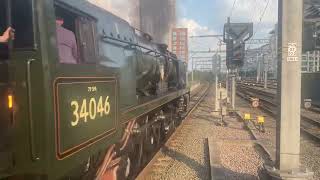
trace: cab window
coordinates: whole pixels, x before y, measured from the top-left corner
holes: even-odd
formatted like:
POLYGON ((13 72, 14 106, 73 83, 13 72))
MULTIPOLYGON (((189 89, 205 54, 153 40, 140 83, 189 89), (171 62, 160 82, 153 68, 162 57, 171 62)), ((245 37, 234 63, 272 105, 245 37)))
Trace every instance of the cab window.
POLYGON ((33 1, 31 0, 10 0, 11 2, 11 20, 12 26, 15 30, 16 31, 15 35, 15 39, 13 44, 15 49, 36 49, 37 45, 35 40, 34 31, 35 27, 33 17, 33 1))
POLYGON ((98 50, 96 40, 96 21, 92 18, 74 10, 70 10, 67 5, 57 2, 55 6, 56 22, 57 39, 57 43, 59 55, 59 62, 65 64, 93 64, 97 62, 98 50))
MULTIPOLYGON (((6 1, 0 1, 0 32, 1 36, 2 34, 6 29, 8 25, 7 20, 7 16, 6 1)), ((0 58, 1 60, 6 59, 8 59, 8 45, 4 43, 0 43, 0 58)))

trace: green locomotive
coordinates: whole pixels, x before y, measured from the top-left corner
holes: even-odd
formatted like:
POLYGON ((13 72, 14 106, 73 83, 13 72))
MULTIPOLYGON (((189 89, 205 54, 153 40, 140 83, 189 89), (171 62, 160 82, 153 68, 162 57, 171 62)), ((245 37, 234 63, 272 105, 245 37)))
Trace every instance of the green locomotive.
POLYGON ((0 179, 43 179, 47 180, 60 179, 116 179, 132 178, 144 164, 147 157, 152 155, 154 151, 179 122, 186 109, 190 92, 186 85, 186 64, 178 60, 175 55, 169 52, 166 45, 154 43, 152 37, 131 27, 127 22, 102 9, 82 0, 0 0, 0 32, 8 26, 15 28, 16 34, 15 40, 9 43, 0 45, 0 179), (61 63, 57 43, 57 29, 56 20, 57 16, 64 19, 64 28, 75 34, 79 58, 76 63, 61 63))

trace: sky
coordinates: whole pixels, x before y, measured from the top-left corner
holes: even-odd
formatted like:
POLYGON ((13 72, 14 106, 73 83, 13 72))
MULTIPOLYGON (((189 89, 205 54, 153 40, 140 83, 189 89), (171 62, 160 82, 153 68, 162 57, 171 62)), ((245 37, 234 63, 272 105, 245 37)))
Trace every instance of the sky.
MULTIPOLYGON (((254 22, 254 39, 263 38, 269 38, 269 33, 274 27, 277 22, 278 10, 278 0, 176 0, 177 8, 177 27, 185 27, 189 29, 189 35, 203 35, 222 34, 224 25, 229 15, 231 18, 231 22, 241 23, 254 22)), ((128 21, 132 21, 132 13, 134 4, 139 0, 87 0, 98 5, 106 9, 128 21)), ((216 38, 212 38, 200 39, 194 38, 189 40, 189 51, 200 51, 217 50, 219 40, 216 38)), ((195 54, 189 54, 192 56, 195 54)))
MULTIPOLYGON (((177 26, 189 28, 190 35, 218 34, 222 34, 224 24, 226 21, 228 16, 231 16, 231 22, 254 22, 254 32, 256 32, 256 38, 262 38, 267 37, 269 32, 273 29, 275 24, 277 21, 277 0, 177 0, 177 26)), ((87 0, 102 7, 130 22, 132 18, 132 6, 139 0, 87 0)))
MULTIPOLYGON (((277 0, 207 0, 177 0, 178 24, 179 27, 188 27, 190 35, 222 34, 223 34, 223 27, 229 15, 231 18, 231 22, 240 23, 253 22, 254 26, 255 38, 268 38, 269 33, 277 22, 278 10, 277 6, 278 2, 277 0)), ((190 39, 190 49, 202 49, 200 50, 216 49, 218 40, 213 38, 209 39, 190 39)))

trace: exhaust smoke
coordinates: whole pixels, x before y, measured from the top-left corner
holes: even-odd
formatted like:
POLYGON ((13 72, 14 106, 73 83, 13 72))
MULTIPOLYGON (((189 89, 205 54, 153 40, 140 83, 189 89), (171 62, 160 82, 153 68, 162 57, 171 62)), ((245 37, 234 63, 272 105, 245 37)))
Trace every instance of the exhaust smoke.
POLYGON ((170 40, 170 34, 171 30, 176 24, 176 0, 87 0, 90 2, 105 9, 129 22, 132 26, 145 32, 151 35, 155 42, 159 42, 169 44, 170 40))

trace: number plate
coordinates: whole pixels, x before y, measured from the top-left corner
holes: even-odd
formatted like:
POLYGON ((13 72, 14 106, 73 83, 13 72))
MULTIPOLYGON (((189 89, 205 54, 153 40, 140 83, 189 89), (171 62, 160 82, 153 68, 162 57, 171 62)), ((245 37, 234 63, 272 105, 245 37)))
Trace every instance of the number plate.
POLYGON ((61 78, 55 81, 55 109, 56 143, 57 159, 62 159, 75 153, 105 138, 115 132, 117 115, 117 83, 116 79, 110 78, 98 78, 94 79, 76 78, 61 78))

